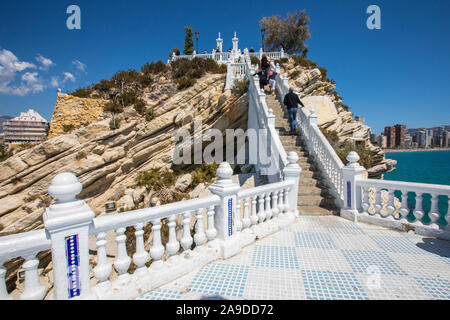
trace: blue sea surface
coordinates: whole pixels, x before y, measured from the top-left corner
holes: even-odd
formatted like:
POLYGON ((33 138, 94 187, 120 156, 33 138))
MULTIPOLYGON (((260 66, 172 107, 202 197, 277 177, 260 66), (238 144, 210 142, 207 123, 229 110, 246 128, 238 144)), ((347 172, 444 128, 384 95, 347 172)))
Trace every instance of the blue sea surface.
POLYGON ((435 184, 450 185, 450 151, 431 151, 427 152, 416 152, 394 153, 386 153, 386 158, 390 159, 397 160, 397 165, 395 170, 384 175, 384 179, 387 180, 413 182, 435 184))
MULTIPOLYGON (((446 185, 450 185, 450 151, 430 151, 427 152, 386 153, 386 158, 389 159, 397 160, 396 170, 388 173, 384 174, 384 180, 402 181, 446 185)), ((438 198, 438 208, 441 216, 437 223, 444 226, 448 224, 444 219, 445 213, 448 212, 449 200, 447 196, 440 195, 438 198)), ((407 218, 414 222, 413 210, 416 206, 415 195, 414 191, 407 194, 408 200, 408 206, 411 210, 407 218)), ((423 194, 423 208, 426 213, 430 212, 431 204, 431 194, 423 194)), ((394 195, 401 201, 401 193, 397 190, 394 195)), ((422 220, 425 224, 430 221, 427 215, 422 220)))

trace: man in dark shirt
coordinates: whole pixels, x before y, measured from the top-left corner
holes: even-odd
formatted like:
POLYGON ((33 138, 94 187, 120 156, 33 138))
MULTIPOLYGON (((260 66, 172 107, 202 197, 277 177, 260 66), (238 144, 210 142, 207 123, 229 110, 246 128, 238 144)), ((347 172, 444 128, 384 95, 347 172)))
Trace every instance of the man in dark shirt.
POLYGON ((302 103, 297 94, 293 93, 294 89, 291 87, 286 95, 284 99, 284 104, 287 108, 289 117, 290 129, 290 135, 294 135, 295 133, 295 129, 297 125, 296 116, 297 118, 298 104, 299 104, 303 107, 304 107, 303 103, 302 103))

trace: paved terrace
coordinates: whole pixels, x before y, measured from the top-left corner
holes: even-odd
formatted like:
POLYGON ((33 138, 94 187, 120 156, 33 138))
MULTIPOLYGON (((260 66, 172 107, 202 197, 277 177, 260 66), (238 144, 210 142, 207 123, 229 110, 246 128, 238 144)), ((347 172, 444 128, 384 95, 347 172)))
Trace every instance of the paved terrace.
POLYGON ((298 222, 243 249, 240 254, 227 260, 217 261, 144 295, 137 299, 152 300, 230 299, 293 300, 339 299, 349 300, 402 299, 450 299, 450 242, 392 230, 377 226, 352 222, 336 216, 315 217, 309 216, 301 216, 298 222))

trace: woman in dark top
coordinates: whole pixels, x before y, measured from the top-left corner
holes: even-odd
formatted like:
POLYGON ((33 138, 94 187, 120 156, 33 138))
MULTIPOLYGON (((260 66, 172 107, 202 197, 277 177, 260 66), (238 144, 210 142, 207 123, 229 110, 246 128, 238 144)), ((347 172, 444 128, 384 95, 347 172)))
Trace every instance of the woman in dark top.
POLYGON ((270 61, 266 55, 264 53, 261 60, 261 69, 264 70, 268 69, 270 66, 270 61))

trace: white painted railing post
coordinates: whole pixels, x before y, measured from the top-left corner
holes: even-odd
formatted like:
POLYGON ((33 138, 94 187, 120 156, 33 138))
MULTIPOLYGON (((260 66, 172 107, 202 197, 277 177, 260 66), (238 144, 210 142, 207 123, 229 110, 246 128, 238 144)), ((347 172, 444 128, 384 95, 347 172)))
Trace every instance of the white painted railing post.
POLYGON ((91 290, 90 279, 89 252, 89 227, 92 223, 95 215, 86 203, 82 200, 77 200, 75 197, 82 191, 82 186, 74 174, 70 173, 63 173, 57 175, 52 181, 50 186, 48 192, 52 197, 58 199, 58 202, 50 206, 46 211, 43 218, 45 228, 50 236, 52 247, 52 255, 54 286, 54 300, 63 300, 75 298, 82 299, 97 299, 91 290))
POLYGON ((341 216, 352 221, 357 222, 358 211, 362 204, 362 200, 361 188, 356 188, 356 181, 362 179, 365 168, 360 166, 358 162, 360 158, 356 152, 352 151, 347 155, 348 164, 344 167, 342 169, 344 185, 344 207, 340 211, 341 216))
POLYGON ((284 55, 285 57, 283 46, 280 51, 280 57, 283 58, 284 58, 284 55))
POLYGON ((235 226, 233 219, 236 211, 237 195, 240 189, 239 185, 233 183, 231 179, 233 172, 231 167, 228 163, 224 162, 220 164, 217 173, 219 179, 214 184, 209 187, 209 190, 214 194, 220 197, 220 204, 215 207, 215 224, 217 231, 217 238, 221 243, 220 248, 222 257, 226 259, 234 255, 240 251, 240 245, 235 233, 235 226))
POLYGON ((290 152, 288 154, 287 161, 288 159, 289 163, 283 170, 285 181, 291 180, 294 181, 294 185, 290 189, 288 195, 288 207, 287 211, 292 212, 295 216, 299 216, 297 205, 298 199, 298 188, 300 176, 302 169, 297 163, 299 158, 296 152, 290 152))
POLYGON ((268 115, 267 119, 268 123, 268 126, 274 129, 275 129, 275 118, 276 118, 274 114, 273 115, 273 110, 271 109, 268 110, 268 115))

